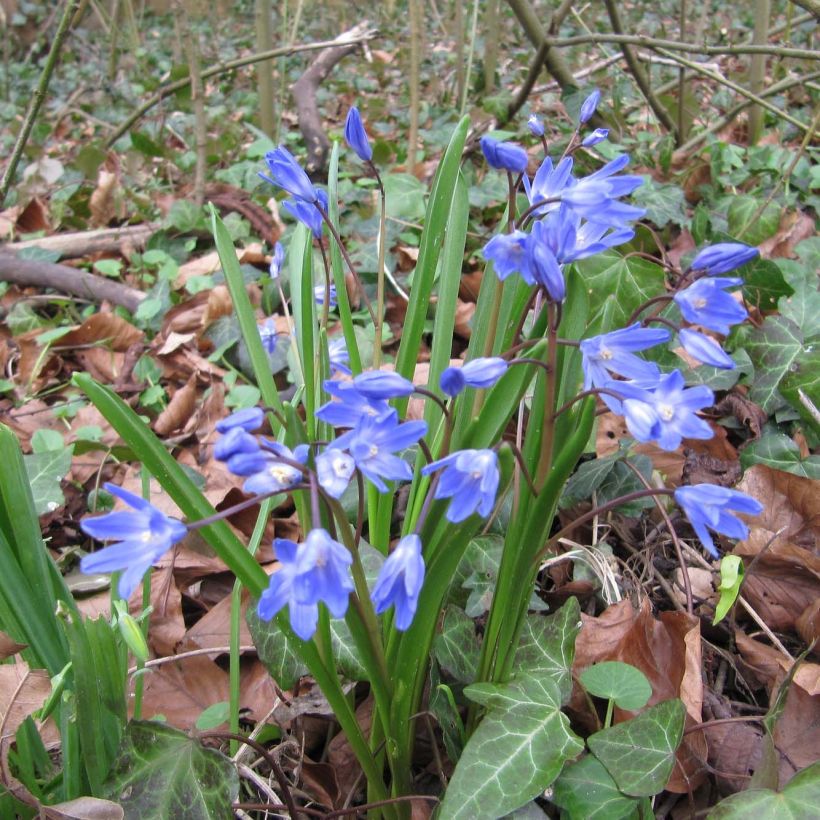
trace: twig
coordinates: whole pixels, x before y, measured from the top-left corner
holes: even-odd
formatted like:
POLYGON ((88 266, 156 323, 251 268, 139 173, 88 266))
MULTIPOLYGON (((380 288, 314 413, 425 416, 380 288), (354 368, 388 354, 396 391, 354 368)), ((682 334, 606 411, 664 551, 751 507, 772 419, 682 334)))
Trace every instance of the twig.
POLYGON ((2 251, 16 252, 30 248, 37 248, 58 252, 61 257, 79 257, 101 252, 120 251, 124 245, 130 245, 136 248, 142 247, 150 236, 160 228, 160 224, 148 222, 136 225, 76 232, 64 233, 41 237, 35 239, 8 243, 2 246, 2 251))
MULTIPOLYGON (((367 42, 375 36, 375 31, 367 31, 357 39, 342 39, 344 35, 334 40, 282 47, 251 55, 215 65, 201 72, 199 77, 203 80, 226 73, 250 65, 277 57, 291 56, 298 53, 320 50, 346 44, 359 44, 367 42)), ((128 117, 107 139, 104 147, 109 148, 152 108, 168 96, 188 86, 191 81, 190 75, 163 86, 128 117)))
POLYGON ((760 616, 742 596, 738 596, 738 600, 740 604, 755 622, 764 632, 776 648, 780 650, 785 657, 793 664, 795 660, 782 643, 766 624, 760 616))
MULTIPOLYGON (((619 42, 620 46, 627 64, 635 81, 656 117, 666 130, 674 134, 678 139, 677 127, 667 111, 657 98, 651 88, 648 76, 636 58, 629 44, 625 42, 619 42)), ((623 30, 618 10, 618 4, 613 0, 605 0, 605 4, 613 31, 617 34, 621 34, 623 30)))
MULTIPOLYGON (((192 650, 147 661, 140 667, 136 666, 129 668, 128 673, 129 675, 133 674, 140 669, 145 669, 157 667, 172 662, 183 660, 194 657, 215 654, 227 654, 230 650, 230 646, 203 648, 192 650)), ((252 645, 238 647, 240 652, 245 652, 256 651, 256 647, 252 645)))
POLYGON ((44 67, 23 124, 13 148, 11 156, 0 183, 0 208, 2 208, 37 116, 46 96, 51 78, 63 43, 69 31, 72 18, 81 0, 67 0, 44 67))

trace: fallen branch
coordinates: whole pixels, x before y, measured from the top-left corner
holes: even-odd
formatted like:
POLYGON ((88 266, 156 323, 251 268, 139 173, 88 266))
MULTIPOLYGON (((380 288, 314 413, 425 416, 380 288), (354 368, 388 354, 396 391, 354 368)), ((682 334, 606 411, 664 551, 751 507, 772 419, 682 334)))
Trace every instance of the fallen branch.
POLYGON ((119 252, 126 246, 141 248, 152 234, 159 230, 159 223, 145 223, 137 225, 59 234, 28 240, 8 243, 1 247, 3 251, 14 252, 34 248, 57 252, 63 257, 74 258, 98 253, 119 252))
POLYGON ((144 293, 121 283, 97 275, 59 264, 23 259, 6 252, 0 252, 0 281, 6 281, 25 287, 39 287, 48 288, 99 302, 105 300, 125 308, 133 313, 145 297, 144 293))
POLYGON ((316 98, 316 91, 338 62, 354 51, 363 40, 372 38, 376 32, 370 28, 368 21, 363 21, 345 32, 334 41, 335 45, 326 49, 313 60, 308 68, 291 87, 296 106, 298 123, 307 148, 306 171, 311 176, 320 172, 325 168, 330 147, 330 143, 325 133, 316 98))
MULTIPOLYGON (((202 81, 249 65, 279 57, 291 56, 298 53, 319 50, 339 45, 344 34, 334 40, 281 47, 216 65, 201 72, 199 76, 202 81)), ((191 77, 189 75, 163 86, 137 109, 108 137, 105 146, 109 148, 152 108, 170 95, 190 85, 191 77)), ((357 45, 367 42, 375 36, 375 31, 368 31, 365 35, 350 45, 357 45)))

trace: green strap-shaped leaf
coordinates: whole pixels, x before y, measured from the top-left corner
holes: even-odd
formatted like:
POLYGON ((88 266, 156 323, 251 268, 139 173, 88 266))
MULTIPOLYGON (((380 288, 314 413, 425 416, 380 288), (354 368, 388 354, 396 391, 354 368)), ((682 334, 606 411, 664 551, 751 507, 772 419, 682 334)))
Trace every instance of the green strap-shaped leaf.
POLYGON ((673 699, 655 705, 636 717, 590 736, 587 741, 589 748, 606 768, 621 791, 630 796, 651 796, 661 791, 668 780, 675 762, 675 752, 682 739, 685 715, 685 708, 681 700, 673 699))
POLYGON ((467 744, 456 768, 444 798, 440 813, 442 820, 501 817, 531 800, 554 781, 566 761, 578 755, 583 750, 583 742, 570 730, 568 719, 561 712, 561 693, 557 684, 549 678, 524 677, 511 684, 500 686, 485 684, 468 687, 465 694, 490 708, 467 744))
POLYGON ((239 786, 234 764, 216 750, 203 747, 198 741, 173 728, 149 721, 132 721, 127 727, 118 755, 106 784, 106 796, 123 807, 126 818, 152 818, 156 820, 230 820, 234 815, 231 803, 237 799, 239 786))
POLYGON ((570 764, 564 769, 554 785, 552 801, 568 814, 568 820, 629 820, 638 816, 639 799, 623 794, 600 761, 592 755, 587 755, 580 760, 570 764))
POLYGON ((720 802, 707 816, 708 820, 747 820, 751 818, 758 820, 806 820, 817 816, 820 809, 820 763, 816 763, 801 771, 779 792, 766 789, 754 789, 734 794, 720 802))
POLYGON ((558 685, 563 704, 569 699, 572 687, 571 667, 574 659, 575 641, 581 626, 580 607, 577 598, 569 598, 559 611, 550 616, 530 615, 526 617, 513 668, 518 675, 524 674, 536 677, 549 676, 558 685))

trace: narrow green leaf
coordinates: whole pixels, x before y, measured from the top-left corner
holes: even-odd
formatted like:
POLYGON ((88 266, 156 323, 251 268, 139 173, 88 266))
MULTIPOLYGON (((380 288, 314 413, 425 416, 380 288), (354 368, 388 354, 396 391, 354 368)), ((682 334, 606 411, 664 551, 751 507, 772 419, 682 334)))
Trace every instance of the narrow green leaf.
POLYGON ((527 676, 505 686, 486 684, 467 687, 465 694, 490 708, 467 744, 452 777, 440 810, 442 820, 472 819, 478 817, 501 817, 530 801, 554 781, 566 761, 582 752, 583 744, 570 729, 567 717, 561 713, 561 693, 557 684, 549 678, 538 679, 527 676))
POLYGON ((585 689, 592 695, 614 701, 616 706, 623 710, 636 711, 644 707, 652 695, 652 687, 644 673, 632 665, 617 661, 605 661, 586 668, 580 674, 580 680, 585 689))
POLYGON ((628 795, 640 797, 655 795, 665 787, 674 766, 676 750, 682 739, 685 716, 685 707, 680 699, 673 699, 656 704, 634 718, 594 734, 586 740, 591 751, 606 768, 621 791, 628 795))
POLYGON ((199 741, 174 728, 147 721, 132 721, 128 726, 116 761, 106 784, 106 796, 123 807, 126 817, 143 818, 188 818, 196 820, 229 820, 235 816, 230 804, 238 798, 239 789, 238 776, 232 762, 216 750, 203 747, 199 741))

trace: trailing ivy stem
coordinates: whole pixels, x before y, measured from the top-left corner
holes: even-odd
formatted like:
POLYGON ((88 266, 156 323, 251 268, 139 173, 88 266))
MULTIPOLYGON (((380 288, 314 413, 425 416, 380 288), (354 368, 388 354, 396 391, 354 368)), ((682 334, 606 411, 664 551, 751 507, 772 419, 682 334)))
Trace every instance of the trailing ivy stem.
POLYGON ((653 297, 643 303, 635 309, 625 324, 625 328, 631 326, 646 309, 653 305, 664 303, 672 301, 673 297, 674 296, 667 294, 657 296, 653 297))
POLYGON ((381 363, 383 336, 383 328, 385 289, 386 224, 386 195, 382 180, 378 171, 373 162, 369 160, 368 164, 374 175, 378 186, 380 199, 380 216, 378 240, 377 300, 374 348, 374 369, 379 369, 381 363))
POLYGON ((554 443, 555 424, 554 409, 557 388, 556 379, 557 352, 558 348, 557 339, 557 328, 554 320, 556 309, 555 303, 551 302, 547 304, 548 316, 548 342, 546 354, 546 364, 547 368, 545 398, 545 409, 538 466, 535 482, 536 489, 540 492, 549 474, 552 464, 552 454, 554 443))
POLYGON ((348 252, 338 232, 329 217, 328 213, 319 204, 313 203, 320 213, 323 219, 335 241, 343 257, 365 303, 374 326, 378 325, 372 304, 369 299, 356 269, 348 252))
POLYGON ((673 495, 674 491, 667 488, 648 488, 631 492, 590 510, 565 526, 549 538, 544 547, 537 552, 533 559, 533 563, 536 568, 545 556, 549 553, 560 540, 575 528, 598 516, 629 502, 643 498, 662 495, 673 495))

